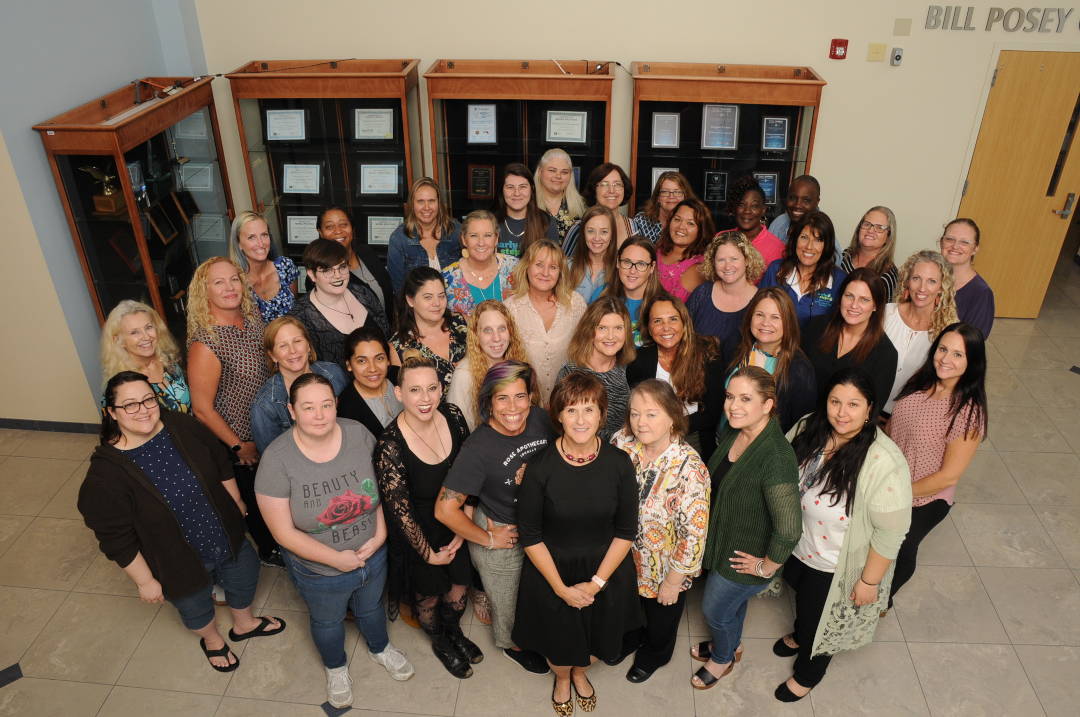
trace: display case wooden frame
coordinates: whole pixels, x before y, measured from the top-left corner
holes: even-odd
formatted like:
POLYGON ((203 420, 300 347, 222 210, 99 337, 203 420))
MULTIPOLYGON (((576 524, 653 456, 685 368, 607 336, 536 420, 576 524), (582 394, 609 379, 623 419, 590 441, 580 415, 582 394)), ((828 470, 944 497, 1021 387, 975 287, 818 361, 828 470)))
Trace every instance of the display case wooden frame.
MULTIPOLYGON (((471 145, 477 150, 474 155, 452 158, 447 148, 448 126, 442 102, 456 100, 541 102, 602 103, 604 115, 602 123, 602 154, 589 149, 589 154, 602 162, 608 160, 610 145, 611 103, 614 69, 611 62, 578 60, 462 60, 438 59, 423 73, 427 86, 433 176, 447 194, 455 214, 463 213, 453 206, 456 194, 465 200, 467 188, 465 180, 459 187, 450 170, 450 162, 455 159, 465 167, 469 164, 489 164, 490 154, 483 149, 486 145, 471 145)), ((556 144, 545 140, 545 127, 530 128, 527 109, 520 114, 523 127, 519 161, 533 169, 532 155, 539 156, 538 149, 556 144)), ((564 145, 572 157, 580 150, 581 143, 564 145)), ((498 132, 499 143, 508 140, 501 127, 498 132)), ((589 147, 596 147, 590 140, 589 147)))
MULTIPOLYGON (((800 174, 809 171, 823 88, 826 83, 811 67, 665 62, 639 62, 633 62, 634 97, 631 154, 631 177, 638 182, 642 130, 646 139, 651 137, 651 117, 642 117, 642 103, 729 104, 804 108, 798 114, 785 152, 791 152, 790 164, 800 166, 800 174), (809 122, 804 121, 809 113, 809 122)), ((702 149, 698 143, 687 147, 688 153, 721 160, 722 152, 702 149)), ((660 149, 648 153, 653 159, 670 163, 679 152, 660 149)), ((647 196, 651 188, 639 187, 631 199, 631 209, 639 197, 647 196)), ((703 177, 687 176, 696 189, 704 181, 703 177)), ((759 132, 748 132, 748 145, 759 132)), ((786 188, 788 178, 784 178, 779 189, 786 188)), ((719 166, 710 167, 707 171, 718 171, 719 166)))
MULTIPOLYGON (((421 139, 417 59, 349 60, 296 60, 252 61, 227 74, 233 97, 252 205, 260 212, 266 211, 266 203, 257 186, 254 167, 255 158, 249 138, 253 136, 252 127, 246 127, 241 102, 245 100, 336 100, 336 134, 323 137, 324 143, 337 143, 341 167, 330 167, 326 175, 340 177, 340 186, 328 196, 321 192, 310 208, 317 213, 317 204, 342 204, 353 213, 354 240, 367 241, 365 217, 372 214, 401 213, 405 193, 415 178, 421 176, 421 139), (363 152, 353 138, 352 119, 342 103, 357 103, 365 100, 387 100, 399 110, 394 128, 401 131, 400 144, 396 138, 373 150, 385 156, 393 155, 403 167, 403 191, 375 202, 367 201, 357 192, 359 167, 352 167, 353 160, 363 152)), ((271 191, 275 193, 275 206, 281 215, 275 162, 269 161, 271 191)), ((286 217, 282 215, 270 218, 282 242, 287 242, 286 217)), ((287 244, 293 254, 303 249, 298 244, 287 244)), ((263 140, 268 157, 270 152, 267 140, 263 140)))
MULTIPOLYGON (((172 236, 160 239, 150 227, 149 214, 156 209, 173 213, 180 204, 175 189, 161 188, 159 199, 147 206, 145 180, 137 200, 125 154, 155 139, 202 110, 204 119, 204 141, 212 140, 213 157, 206 157, 220 173, 221 213, 231 219, 233 215, 227 173, 220 155, 220 135, 211 88, 212 77, 146 77, 32 127, 40 134, 97 316, 103 324, 111 305, 106 305, 98 285, 111 283, 94 271, 101 266, 87 250, 95 243, 108 247, 138 279, 129 283, 145 287, 148 301, 174 327, 183 312, 183 297, 188 283, 167 275, 169 286, 161 286, 169 258, 152 256, 149 241, 157 245, 177 246, 172 236), (90 236, 89 222, 102 221, 101 202, 94 206, 83 197, 75 196, 71 168, 66 163, 76 157, 100 157, 112 162, 122 201, 103 217, 117 225, 109 238, 90 236), (72 205, 81 199, 83 206, 72 205)), ((180 182, 171 168, 165 180, 157 176, 154 181, 180 182)), ((185 249, 196 262, 193 237, 185 249)), ((175 151, 177 142, 185 139, 175 133, 169 138, 175 151)), ((179 155, 169 158, 169 164, 183 165, 179 155)))

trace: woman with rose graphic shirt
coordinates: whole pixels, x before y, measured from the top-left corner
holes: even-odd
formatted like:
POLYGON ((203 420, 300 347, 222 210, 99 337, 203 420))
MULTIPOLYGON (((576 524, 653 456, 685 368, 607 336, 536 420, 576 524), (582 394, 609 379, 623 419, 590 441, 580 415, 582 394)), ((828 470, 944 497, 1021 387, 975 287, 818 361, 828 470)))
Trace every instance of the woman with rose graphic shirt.
POLYGON ((386 528, 371 460, 375 439, 360 423, 336 417, 336 399, 330 382, 324 377, 310 372, 295 379, 289 391, 289 411, 296 425, 273 441, 263 455, 255 485, 259 505, 269 527, 282 550, 290 578, 309 607, 311 635, 326 668, 328 700, 335 709, 352 705, 352 692, 344 644, 344 622, 347 608, 351 608, 372 660, 384 666, 393 679, 408 680, 415 671, 403 653, 389 643, 382 595, 386 580, 386 528))

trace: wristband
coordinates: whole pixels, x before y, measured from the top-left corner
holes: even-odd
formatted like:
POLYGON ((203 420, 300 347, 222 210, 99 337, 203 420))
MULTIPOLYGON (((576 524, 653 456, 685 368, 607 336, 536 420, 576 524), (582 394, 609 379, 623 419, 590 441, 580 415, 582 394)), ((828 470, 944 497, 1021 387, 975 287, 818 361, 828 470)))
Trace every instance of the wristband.
POLYGON ((601 591, 607 586, 607 581, 594 574, 591 579, 591 583, 592 582, 598 586, 601 591))
POLYGON ((242 450, 242 445, 241 443, 237 443, 229 447, 232 453, 237 454, 242 450))
POLYGON ((859 581, 863 582, 866 585, 872 587, 876 587, 880 585, 880 581, 877 583, 870 583, 861 577, 860 576, 859 581))
POLYGON ((489 544, 487 547, 488 551, 494 549, 494 537, 492 531, 486 531, 489 537, 489 544))
POLYGON ((764 563, 764 559, 759 559, 755 565, 755 571, 758 576, 762 578, 770 577, 764 573, 763 569, 764 563))

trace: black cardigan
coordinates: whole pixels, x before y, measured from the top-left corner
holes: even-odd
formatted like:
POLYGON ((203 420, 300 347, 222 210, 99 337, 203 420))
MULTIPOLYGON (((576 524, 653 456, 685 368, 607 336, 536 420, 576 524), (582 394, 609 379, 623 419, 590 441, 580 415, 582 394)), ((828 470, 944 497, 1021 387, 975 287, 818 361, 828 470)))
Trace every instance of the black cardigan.
MULTIPOLYGON (((357 391, 354 383, 351 379, 338 397, 337 416, 357 421, 366 427, 377 440, 385 429, 361 395, 357 391)), ((397 386, 399 367, 389 366, 387 377, 391 384, 397 386)))
MULTIPOLYGON (((811 320, 802 335, 802 347, 814 368, 817 386, 816 397, 820 400, 830 379, 838 370, 855 366, 856 362, 851 351, 840 357, 836 357, 836 346, 830 351, 824 351, 819 347, 820 340, 829 320, 829 316, 821 316, 811 320)), ((897 351, 886 334, 882 333, 880 340, 873 348, 865 360, 856 364, 870 376, 877 396, 877 403, 872 417, 876 417, 889 395, 895 378, 898 359, 897 351)))
MULTIPOLYGON (((339 331, 320 311, 314 304, 309 291, 297 298, 288 314, 299 319, 307 329, 318 360, 334 363, 343 368, 345 359, 345 341, 348 335, 339 331)), ((378 326, 389 339, 389 324, 386 316, 373 291, 365 284, 350 274, 348 289, 353 295, 368 311, 364 327, 378 326)))
MULTIPOLYGON (((708 460, 715 448, 717 427, 723 410, 725 377, 722 359, 718 357, 706 363, 705 370, 705 391, 702 398, 698 403, 698 411, 688 415, 690 434, 697 432, 703 460, 708 460)), ((654 344, 648 344, 637 350, 635 360, 626 366, 627 384, 632 388, 643 380, 655 378, 658 361, 658 347, 654 344)))
MULTIPOLYGON (((80 489, 77 504, 86 524, 95 534, 104 555, 124 568, 141 552, 155 578, 161 583, 165 598, 173 599, 189 595, 209 585, 210 577, 196 551, 185 539, 178 521, 162 496, 138 466, 121 451, 110 445, 99 445, 91 456, 89 469, 80 489)), ((222 483, 233 478, 233 465, 228 450, 205 426, 191 416, 163 410, 160 417, 172 437, 178 451, 199 480, 227 535, 234 557, 245 539, 245 522, 237 505, 222 483)))
POLYGON ((379 258, 372 247, 364 243, 360 243, 354 238, 352 245, 354 252, 359 259, 373 275, 381 290, 384 298, 383 304, 390 328, 390 333, 396 330, 397 318, 397 298, 394 292, 391 280, 384 261, 379 258))

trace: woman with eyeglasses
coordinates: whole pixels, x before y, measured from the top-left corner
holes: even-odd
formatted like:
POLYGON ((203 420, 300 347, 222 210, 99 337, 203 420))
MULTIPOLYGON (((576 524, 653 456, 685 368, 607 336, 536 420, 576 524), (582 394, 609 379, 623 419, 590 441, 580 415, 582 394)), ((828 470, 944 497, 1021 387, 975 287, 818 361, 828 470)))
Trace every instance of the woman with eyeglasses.
POLYGON ((460 224, 452 216, 442 197, 439 186, 430 177, 422 177, 414 182, 407 201, 404 222, 394 230, 389 239, 387 265, 395 295, 399 293, 410 270, 417 267, 424 266, 440 271, 461 258, 461 246, 459 238, 460 224))
POLYGON ((667 225, 676 206, 686 198, 698 199, 685 176, 677 171, 667 171, 660 175, 649 198, 641 211, 636 214, 631 221, 634 235, 642 236, 654 243, 659 240, 662 231, 667 225))
POLYGON ((610 297, 623 302, 631 320, 631 329, 634 346, 641 346, 643 341, 641 333, 642 323, 642 306, 664 291, 659 282, 656 271, 657 257, 656 246, 645 237, 635 236, 627 240, 619 250, 616 263, 617 270, 601 298, 610 297))
POLYGON ((960 320, 974 326, 982 331, 984 338, 988 338, 992 329, 995 312, 994 293, 990 286, 976 271, 973 266, 975 257, 979 249, 980 231, 974 220, 967 218, 957 218, 947 224, 939 243, 942 254, 952 267, 956 292, 955 300, 958 315, 960 320))
POLYGON ((365 285, 357 281, 351 281, 347 249, 340 243, 326 239, 316 239, 305 248, 301 259, 312 287, 308 293, 298 299, 290 313, 304 324, 311 338, 311 346, 321 360, 343 366, 346 356, 344 343, 347 336, 354 330, 370 323, 385 332, 389 331, 388 320, 375 294, 365 285))
POLYGON ((729 191, 728 200, 728 211, 735 220, 737 230, 743 233, 762 256, 766 266, 779 259, 784 255, 784 243, 766 227, 765 218, 767 207, 765 193, 755 179, 748 175, 735 181, 729 191))
POLYGON ((345 209, 339 206, 332 206, 323 210, 318 216, 316 226, 319 237, 335 241, 343 245, 348 251, 349 268, 355 280, 364 283, 375 295, 392 325, 395 319, 392 311, 394 290, 384 262, 379 259, 369 244, 354 241, 353 223, 345 209))
POLYGON ((888 207, 876 206, 868 210, 857 225, 850 244, 843 252, 840 267, 847 274, 858 268, 866 267, 879 274, 886 287, 886 300, 891 301, 896 292, 898 276, 893 254, 897 239, 897 225, 895 215, 888 207))
POLYGON ((498 196, 495 214, 498 225, 499 240, 497 253, 519 258, 532 242, 545 238, 558 242, 558 226, 549 215, 538 207, 533 176, 525 165, 517 162, 509 164, 504 168, 502 190, 498 196))
POLYGON ((245 271, 255 301, 263 321, 269 322, 288 313, 294 303, 297 286, 298 271, 292 260, 283 256, 274 256, 274 249, 268 226, 262 215, 251 211, 239 212, 231 227, 228 253, 230 259, 245 271))
POLYGON ((557 226, 560 243, 564 240, 569 230, 584 213, 586 208, 585 201, 579 193, 574 178, 572 160, 564 150, 557 148, 548 149, 541 157, 534 174, 537 205, 550 216, 557 226))
MULTIPOLYGON (((619 212, 619 208, 627 203, 632 193, 632 184, 630 178, 620 166, 606 161, 597 167, 590 173, 584 189, 584 199, 590 207, 604 207, 611 211, 615 219, 616 228, 613 236, 617 249, 633 232, 631 220, 619 212)), ((563 243, 563 250, 568 257, 573 256, 584 228, 584 218, 568 231, 563 243)))

